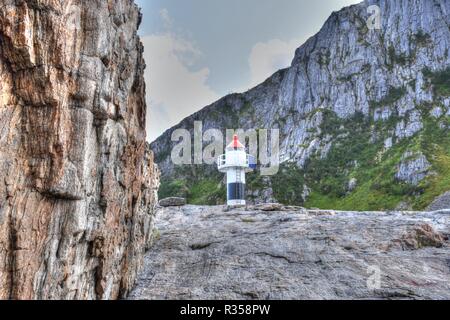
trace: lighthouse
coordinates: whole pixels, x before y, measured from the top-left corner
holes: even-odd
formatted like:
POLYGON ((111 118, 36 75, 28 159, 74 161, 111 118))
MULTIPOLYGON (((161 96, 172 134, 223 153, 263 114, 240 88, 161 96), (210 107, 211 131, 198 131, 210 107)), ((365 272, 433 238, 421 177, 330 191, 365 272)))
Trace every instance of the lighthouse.
POLYGON ((245 195, 245 189, 246 181, 245 174, 253 171, 256 167, 256 161, 251 155, 247 154, 244 146, 240 142, 237 135, 234 135, 232 143, 227 146, 225 154, 220 156, 217 162, 219 171, 225 173, 227 177, 227 206, 246 206, 245 195))

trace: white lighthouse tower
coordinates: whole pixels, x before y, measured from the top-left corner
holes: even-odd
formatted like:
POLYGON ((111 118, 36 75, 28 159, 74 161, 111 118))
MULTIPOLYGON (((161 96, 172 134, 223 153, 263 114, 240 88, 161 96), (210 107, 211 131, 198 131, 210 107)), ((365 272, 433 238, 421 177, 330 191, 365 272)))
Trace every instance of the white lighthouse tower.
POLYGON ((256 166, 255 158, 247 154, 244 146, 240 143, 237 135, 234 135, 232 143, 226 148, 226 153, 218 158, 218 169, 219 171, 227 174, 227 205, 232 206, 246 206, 245 195, 245 189, 246 181, 245 174, 252 171, 256 166))

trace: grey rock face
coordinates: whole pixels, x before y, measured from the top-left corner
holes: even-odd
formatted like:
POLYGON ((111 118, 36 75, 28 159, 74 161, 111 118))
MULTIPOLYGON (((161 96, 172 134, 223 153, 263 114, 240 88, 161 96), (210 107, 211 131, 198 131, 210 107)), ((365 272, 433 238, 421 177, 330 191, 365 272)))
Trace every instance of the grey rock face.
POLYGON ((0 0, 0 299, 114 299, 126 296, 132 286, 143 259, 143 255, 150 243, 159 174, 153 160, 153 155, 146 144, 145 121, 146 116, 143 50, 137 31, 141 17, 137 6, 130 0, 92 0, 24 1, 0 0))
POLYGON ((352 191, 357 187, 358 183, 357 179, 353 178, 349 181, 348 186, 348 191, 350 192, 352 191))
POLYGON ((443 111, 442 108, 438 107, 434 107, 430 113, 433 117, 438 118, 439 118, 443 115, 443 111))
POLYGON ((401 139, 408 138, 412 137, 413 136, 423 128, 422 120, 419 112, 412 112, 410 116, 407 120, 403 120, 397 124, 396 131, 396 136, 401 139))
POLYGON ((299 208, 288 208, 275 212, 236 210, 224 212, 223 207, 203 207, 188 206, 180 208, 166 208, 159 211, 156 221, 160 234, 160 238, 146 257, 144 270, 139 278, 137 286, 131 294, 131 299, 373 299, 450 299, 450 270, 448 264, 450 249, 448 238, 450 231, 450 211, 423 213, 393 212, 357 212, 309 211, 299 208))
POLYGON ((450 191, 436 198, 433 202, 428 208, 428 210, 432 211, 435 210, 439 210, 450 209, 450 191))
POLYGON ((390 138, 387 138, 384 143, 384 145, 385 149, 389 149, 392 148, 393 144, 393 140, 390 136, 390 138))
POLYGON ((396 176, 397 179, 403 182, 406 182, 413 185, 417 185, 425 178, 429 175, 429 170, 431 165, 427 159, 423 154, 416 154, 408 152, 403 155, 403 160, 399 166, 396 176))
POLYGON ((166 198, 159 201, 159 205, 162 207, 182 206, 186 205, 186 200, 185 198, 173 197, 169 197, 171 198, 166 198))

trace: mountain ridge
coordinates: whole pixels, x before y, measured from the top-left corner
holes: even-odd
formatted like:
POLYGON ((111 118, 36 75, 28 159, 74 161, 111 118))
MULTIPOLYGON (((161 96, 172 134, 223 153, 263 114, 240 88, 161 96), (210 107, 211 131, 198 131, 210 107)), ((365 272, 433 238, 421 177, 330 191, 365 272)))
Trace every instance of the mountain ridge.
POLYGON ((162 196, 175 193, 185 195, 195 204, 214 204, 222 202, 224 193, 222 180, 213 167, 175 167, 170 162, 170 151, 174 144, 170 140, 172 131, 181 127, 192 131, 194 121, 203 121, 203 128, 281 129, 281 157, 284 163, 281 172, 275 177, 249 176, 248 195, 252 201, 276 201, 332 209, 392 209, 403 206, 408 208, 423 209, 436 197, 448 191, 443 183, 436 181, 436 175, 448 182, 449 151, 450 141, 448 127, 450 100, 449 86, 450 62, 448 50, 450 46, 450 30, 448 24, 449 1, 418 1, 408 0, 394 1, 378 0, 363 2, 332 13, 318 33, 297 49, 291 67, 280 70, 261 84, 244 93, 229 95, 206 107, 167 131, 151 145, 163 174, 162 196), (369 5, 378 5, 381 13, 381 30, 369 30, 366 23, 369 16, 367 9, 369 5), (432 149, 431 141, 436 141, 437 148, 432 149), (205 191, 209 194, 204 197, 197 197, 205 191))

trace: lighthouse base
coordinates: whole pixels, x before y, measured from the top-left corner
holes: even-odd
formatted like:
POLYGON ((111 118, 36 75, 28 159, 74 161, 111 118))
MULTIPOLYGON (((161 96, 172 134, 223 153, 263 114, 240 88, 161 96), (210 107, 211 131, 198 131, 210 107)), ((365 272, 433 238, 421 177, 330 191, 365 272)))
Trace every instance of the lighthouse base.
POLYGON ((239 206, 246 206, 246 201, 244 200, 228 200, 227 203, 228 206, 234 206, 232 207, 239 206))

